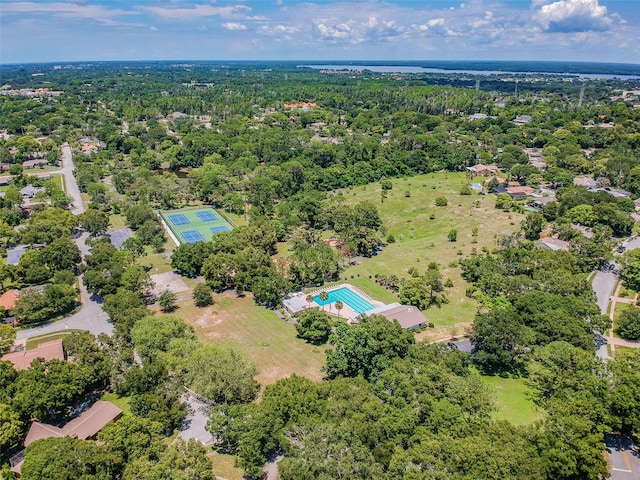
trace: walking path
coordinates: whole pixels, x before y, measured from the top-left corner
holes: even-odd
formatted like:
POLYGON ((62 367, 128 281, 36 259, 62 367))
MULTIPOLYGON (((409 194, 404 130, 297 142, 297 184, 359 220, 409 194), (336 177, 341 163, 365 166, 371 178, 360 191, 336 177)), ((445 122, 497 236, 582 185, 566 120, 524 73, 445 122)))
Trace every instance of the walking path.
POLYGON ((611 347, 611 355, 613 356, 615 352, 615 347, 618 346, 632 348, 640 348, 640 341, 631 341, 619 338, 614 336, 614 324, 616 305, 617 303, 628 304, 635 304, 638 296, 638 294, 635 295, 633 299, 628 298, 618 297, 622 288, 622 284, 618 284, 614 294, 611 297, 609 315, 612 322, 612 326, 608 333, 607 340, 608 343, 611 347))

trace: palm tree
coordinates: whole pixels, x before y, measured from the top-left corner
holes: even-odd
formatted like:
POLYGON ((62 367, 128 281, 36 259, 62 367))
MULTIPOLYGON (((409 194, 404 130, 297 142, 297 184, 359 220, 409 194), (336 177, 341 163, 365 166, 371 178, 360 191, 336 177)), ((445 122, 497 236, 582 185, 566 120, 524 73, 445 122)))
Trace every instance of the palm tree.
POLYGON ((340 311, 344 306, 343 302, 339 300, 338 299, 335 303, 335 307, 338 313, 338 316, 340 316, 340 311))
POLYGON ((325 302, 327 301, 329 296, 328 296, 327 292, 323 291, 319 293, 319 297, 323 304, 322 306, 324 311, 325 302))
POLYGON ((313 296, 309 294, 309 295, 306 296, 306 300, 308 304, 308 308, 310 308, 311 304, 313 301, 313 296))

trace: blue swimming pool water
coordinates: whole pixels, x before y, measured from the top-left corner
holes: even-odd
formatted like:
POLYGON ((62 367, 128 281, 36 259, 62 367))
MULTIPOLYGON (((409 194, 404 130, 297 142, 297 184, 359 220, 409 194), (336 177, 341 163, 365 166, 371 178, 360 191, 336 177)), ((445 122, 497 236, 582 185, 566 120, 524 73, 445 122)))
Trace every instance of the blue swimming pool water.
POLYGON ((328 298, 326 302, 323 302, 318 295, 314 296, 314 302, 321 306, 335 302, 339 300, 354 310, 357 314, 361 314, 375 307, 360 296, 345 286, 341 288, 328 292, 328 298))

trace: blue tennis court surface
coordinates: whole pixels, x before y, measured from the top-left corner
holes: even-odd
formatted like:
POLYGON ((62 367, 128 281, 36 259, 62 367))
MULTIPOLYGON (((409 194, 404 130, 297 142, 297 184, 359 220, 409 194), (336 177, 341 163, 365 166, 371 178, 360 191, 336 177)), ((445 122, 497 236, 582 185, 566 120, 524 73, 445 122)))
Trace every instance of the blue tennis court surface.
POLYGON ((328 299, 324 303, 317 294, 313 298, 314 302, 321 306, 335 302, 339 300, 346 304, 358 314, 365 312, 374 308, 375 307, 353 291, 346 287, 341 287, 341 288, 328 292, 328 299))
POLYGON ((204 241, 204 238, 200 232, 193 230, 190 230, 186 231, 180 232, 185 240, 189 243, 194 243, 204 241))
POLYGON ((190 222, 185 215, 181 214, 171 214, 173 215, 168 215, 169 219, 177 226, 186 225, 190 223, 190 222))
POLYGON ((220 225, 222 226, 218 226, 210 227, 210 232, 214 234, 220 233, 226 231, 230 231, 229 227, 228 227, 225 225, 220 225))
POLYGON ((211 212, 209 211, 197 211, 196 214, 199 219, 204 222, 210 222, 215 221, 219 218, 211 212))

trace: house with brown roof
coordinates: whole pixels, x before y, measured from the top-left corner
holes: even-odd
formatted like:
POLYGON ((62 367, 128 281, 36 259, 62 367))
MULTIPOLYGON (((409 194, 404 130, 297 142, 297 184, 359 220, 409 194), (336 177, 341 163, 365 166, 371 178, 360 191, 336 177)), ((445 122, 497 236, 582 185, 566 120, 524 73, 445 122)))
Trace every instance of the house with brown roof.
POLYGON ((534 195, 535 193, 535 189, 529 186, 518 186, 516 187, 509 187, 505 190, 507 194, 509 194, 512 200, 521 200, 534 195))
POLYGON ((112 421, 118 418, 122 414, 122 410, 112 403, 108 401, 97 401, 86 411, 66 424, 62 428, 39 422, 33 422, 30 428, 24 443, 25 447, 38 440, 55 437, 61 438, 66 436, 83 440, 93 437, 105 426, 112 421))
POLYGON ((469 172, 477 176, 481 176, 496 175, 500 169, 496 166, 492 165, 477 164, 466 168, 469 172))
POLYGON ((18 351, 6 354, 0 358, 3 361, 8 361, 12 363, 15 370, 25 370, 29 368, 33 360, 37 358, 41 358, 46 361, 57 359, 58 360, 65 360, 64 350, 63 348, 62 339, 58 339, 42 343, 36 349, 18 351))
POLYGON ((14 307, 19 295, 19 290, 13 289, 5 292, 0 295, 0 305, 6 312, 10 312, 14 307))
MULTIPOLYGON (((107 401, 97 401, 87 410, 79 416, 73 419, 61 428, 49 424, 38 422, 33 422, 30 428, 24 443, 24 447, 28 447, 32 443, 40 439, 70 437, 85 440, 95 437, 99 431, 112 421, 118 418, 122 414, 122 410, 112 403, 107 401)), ((20 476, 24 455, 24 450, 17 458, 15 462, 11 460, 12 471, 20 476)))
POLYGON ((365 315, 371 315, 375 314, 384 316, 387 320, 392 321, 396 320, 404 330, 412 331, 418 329, 426 327, 427 323, 427 320, 423 313, 416 307, 404 305, 395 302, 390 304, 367 311, 365 315))

